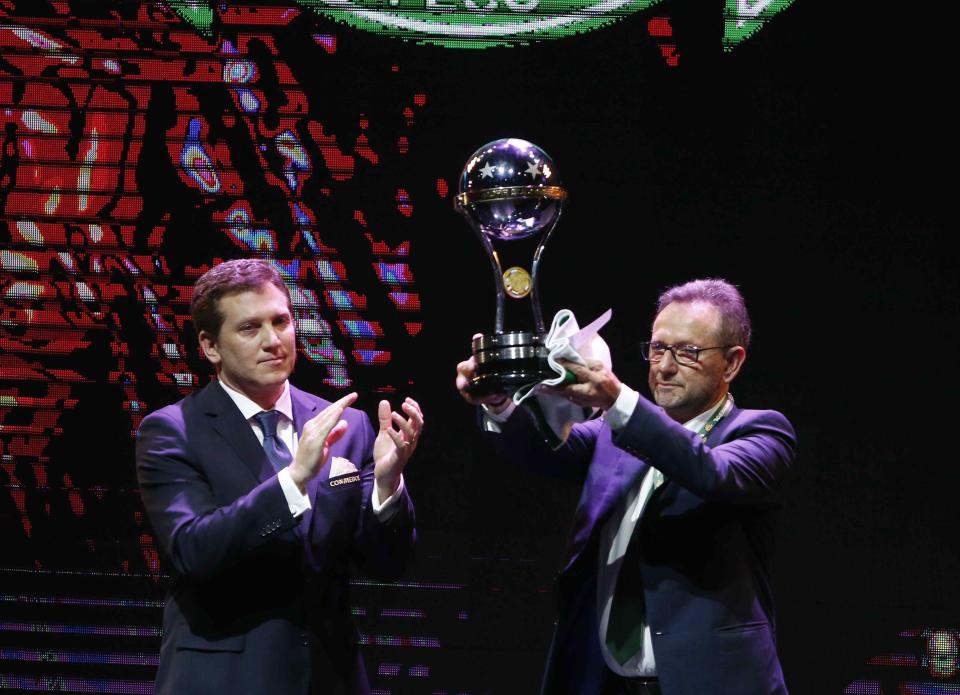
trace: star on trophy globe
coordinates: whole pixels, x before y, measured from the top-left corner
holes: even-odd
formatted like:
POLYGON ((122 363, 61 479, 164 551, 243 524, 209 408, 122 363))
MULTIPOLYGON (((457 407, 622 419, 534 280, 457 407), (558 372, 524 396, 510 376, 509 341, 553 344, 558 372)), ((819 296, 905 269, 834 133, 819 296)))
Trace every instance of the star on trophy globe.
POLYGON ((474 338, 472 348, 477 365, 475 376, 469 390, 478 395, 497 393, 511 394, 521 387, 556 375, 547 363, 546 332, 542 314, 538 282, 543 251, 560 217, 567 195, 552 159, 539 147, 523 139, 503 138, 486 144, 471 155, 463 169, 454 206, 464 217, 486 250, 494 277, 496 311, 493 331, 474 338))

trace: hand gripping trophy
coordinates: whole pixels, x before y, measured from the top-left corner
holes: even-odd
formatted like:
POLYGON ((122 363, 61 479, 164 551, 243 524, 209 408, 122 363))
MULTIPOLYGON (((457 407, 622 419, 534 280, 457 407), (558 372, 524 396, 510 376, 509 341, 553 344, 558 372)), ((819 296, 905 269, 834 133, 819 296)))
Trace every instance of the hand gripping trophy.
POLYGON ((551 158, 539 147, 523 139, 503 138, 486 144, 471 155, 462 171, 455 207, 464 217, 485 248, 493 270, 496 295, 496 314, 493 332, 476 337, 471 345, 478 369, 469 390, 481 395, 498 392, 513 394, 519 387, 556 376, 547 364, 546 332, 542 315, 538 281, 542 252, 560 217, 567 195, 551 158), (512 300, 508 307, 506 297, 512 300))

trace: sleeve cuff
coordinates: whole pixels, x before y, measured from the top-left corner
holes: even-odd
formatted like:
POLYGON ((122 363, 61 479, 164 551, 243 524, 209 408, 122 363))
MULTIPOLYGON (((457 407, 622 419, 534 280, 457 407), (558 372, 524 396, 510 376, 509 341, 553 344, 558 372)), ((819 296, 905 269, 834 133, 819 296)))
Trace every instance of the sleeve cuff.
POLYGON ((288 504, 289 509, 294 518, 298 517, 311 508, 309 497, 301 492, 297 486, 293 481, 288 469, 284 468, 277 475, 281 488, 288 504))
POLYGON ((487 432, 500 433, 502 432, 500 425, 506 422, 515 410, 516 406, 512 398, 509 397, 507 405, 501 410, 496 413, 484 404, 481 405, 483 430, 487 432))
POLYGON ((619 395, 611 408, 601 416, 614 432, 621 430, 627 423, 636 407, 639 397, 639 393, 622 383, 619 395))
POLYGON ((396 491, 382 503, 380 500, 377 485, 373 484, 372 497, 372 509, 375 516, 382 521, 386 521, 393 517, 396 513, 398 508, 397 503, 405 488, 403 475, 401 474, 400 481, 396 491))

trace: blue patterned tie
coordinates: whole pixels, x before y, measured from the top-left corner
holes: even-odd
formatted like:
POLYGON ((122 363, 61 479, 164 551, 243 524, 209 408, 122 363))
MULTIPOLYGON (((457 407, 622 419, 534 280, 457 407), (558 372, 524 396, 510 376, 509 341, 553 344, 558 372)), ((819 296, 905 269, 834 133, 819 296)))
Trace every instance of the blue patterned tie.
POLYGON ((277 437, 277 423, 280 413, 274 409, 270 411, 262 411, 254 416, 260 427, 264 437, 263 446, 266 454, 274 469, 278 472, 289 465, 293 459, 291 453, 285 444, 277 437))

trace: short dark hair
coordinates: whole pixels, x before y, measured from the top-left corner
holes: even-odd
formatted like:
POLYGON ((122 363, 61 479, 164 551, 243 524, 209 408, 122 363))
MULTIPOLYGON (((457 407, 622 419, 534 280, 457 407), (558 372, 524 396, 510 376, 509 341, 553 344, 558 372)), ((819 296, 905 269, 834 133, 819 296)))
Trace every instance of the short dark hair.
POLYGON ((748 347, 752 333, 751 323, 743 297, 736 286, 721 278, 708 278, 693 280, 667 289, 660 295, 657 305, 657 315, 671 303, 684 303, 705 302, 715 307, 720 312, 721 322, 719 339, 726 344, 748 347))
POLYGON ((280 274, 270 262, 262 259, 236 259, 223 262, 213 267, 203 274, 195 283, 191 301, 191 314, 197 334, 203 331, 216 338, 225 318, 219 308, 219 301, 222 297, 247 291, 259 291, 270 283, 282 291, 287 298, 288 307, 292 308, 289 291, 280 274))

